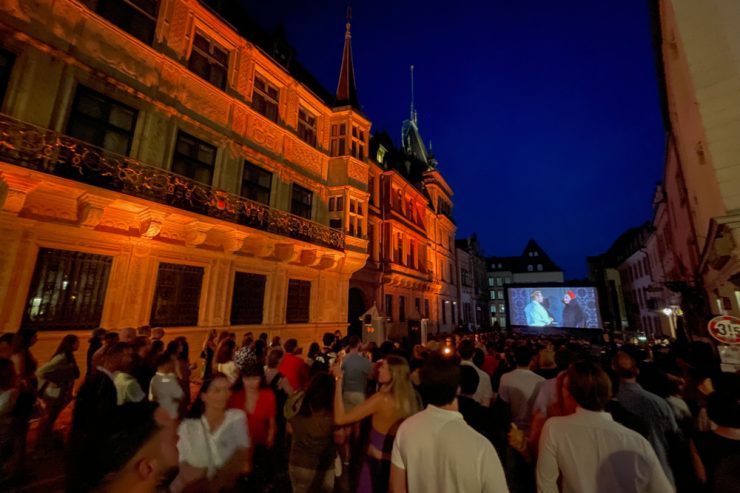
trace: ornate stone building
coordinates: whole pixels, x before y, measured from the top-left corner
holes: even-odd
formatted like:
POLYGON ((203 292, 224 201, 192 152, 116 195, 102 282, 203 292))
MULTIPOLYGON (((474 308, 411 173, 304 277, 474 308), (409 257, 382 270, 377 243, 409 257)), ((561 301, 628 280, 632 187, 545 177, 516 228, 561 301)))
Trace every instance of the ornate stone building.
MULTIPOLYGON (((296 60, 282 39, 265 35, 238 16, 229 21, 197 0, 6 0, 0 4, 0 328, 10 332, 23 325, 40 329, 39 358, 47 357, 61 334, 78 330, 80 335, 97 326, 115 329, 145 325, 167 326, 168 335, 183 334, 196 346, 209 328, 263 331, 308 342, 326 331, 346 329, 350 276, 364 265, 367 257, 368 167, 373 168, 376 201, 379 192, 378 165, 368 161, 370 122, 357 108, 353 79, 341 78, 336 97, 325 92, 296 60)), ((433 197, 448 189, 435 170, 424 176, 433 197)), ((345 41, 344 76, 351 71, 349 23, 345 41)), ((419 207, 425 221, 437 212, 419 207)), ((418 262, 433 258, 424 250, 418 262)))
POLYGON ((455 330, 459 319, 454 236, 457 229, 452 218, 452 191, 437 168, 437 163, 420 136, 416 115, 412 108, 410 119, 403 122, 400 148, 396 147, 388 134, 383 132, 373 136, 370 143, 369 191, 370 195, 368 224, 369 256, 366 266, 352 276, 350 298, 350 321, 358 326, 357 317, 374 304, 390 319, 386 330, 389 336, 415 338, 424 319, 430 334, 455 330))

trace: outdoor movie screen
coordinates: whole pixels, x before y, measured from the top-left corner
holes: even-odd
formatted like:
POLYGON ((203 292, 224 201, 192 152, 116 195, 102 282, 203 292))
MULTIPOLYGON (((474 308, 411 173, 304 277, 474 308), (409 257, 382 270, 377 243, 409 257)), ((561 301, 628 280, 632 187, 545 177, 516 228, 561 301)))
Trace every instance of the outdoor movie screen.
POLYGON ((517 326, 561 328, 601 328, 602 324, 600 317, 597 291, 595 287, 579 286, 569 286, 547 287, 538 286, 522 287, 508 287, 508 312, 510 325, 517 326))

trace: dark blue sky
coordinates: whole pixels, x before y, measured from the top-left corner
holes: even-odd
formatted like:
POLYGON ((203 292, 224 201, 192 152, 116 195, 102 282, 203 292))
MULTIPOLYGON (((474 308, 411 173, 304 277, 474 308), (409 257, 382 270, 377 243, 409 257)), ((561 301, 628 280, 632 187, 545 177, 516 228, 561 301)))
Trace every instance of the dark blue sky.
MULTIPOLYGON (((626 229, 650 218, 652 191, 661 178, 664 144, 647 1, 601 0, 570 0, 562 3, 542 0, 496 0, 472 2, 376 1, 352 2, 353 51, 360 103, 373 124, 373 131, 386 130, 399 141, 402 120, 408 117, 410 97, 409 65, 415 65, 416 104, 421 132, 426 141, 431 141, 442 172, 453 188, 458 237, 477 232, 487 255, 518 255, 533 236, 570 278, 586 277, 585 256, 602 253, 626 229)), ((343 43, 346 1, 328 0, 241 0, 248 11, 266 30, 282 24, 298 58, 333 93, 336 87, 343 43)))

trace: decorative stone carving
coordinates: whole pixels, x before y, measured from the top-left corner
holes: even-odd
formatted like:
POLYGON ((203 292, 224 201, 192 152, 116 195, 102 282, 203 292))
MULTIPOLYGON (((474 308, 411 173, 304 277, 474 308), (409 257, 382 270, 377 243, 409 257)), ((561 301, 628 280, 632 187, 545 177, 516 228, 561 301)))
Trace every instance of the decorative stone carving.
POLYGON ((82 227, 92 229, 99 225, 105 211, 105 207, 110 204, 111 200, 95 196, 88 193, 86 193, 78 197, 78 224, 82 227))
POLYGON ((299 260, 299 264, 308 267, 313 267, 319 264, 321 257, 316 249, 305 249, 301 251, 299 260))
POLYGON ((144 238, 152 239, 161 233, 163 223, 167 215, 163 213, 151 210, 152 209, 146 209, 138 215, 140 235, 144 238))
POLYGON ((348 176, 353 179, 362 183, 368 183, 368 166, 360 162, 353 159, 349 159, 348 170, 348 176))
POLYGON ((317 268, 322 270, 326 270, 334 268, 337 264, 337 259, 336 255, 332 254, 323 254, 317 268))
POLYGON ((281 142, 281 132, 270 122, 261 118, 249 118, 248 136, 251 139, 259 145, 277 154, 280 154, 281 142))
POLYGON ((14 175, 3 173, 0 177, 0 210, 16 215, 23 209, 28 194, 38 185, 38 181, 32 179, 31 177, 14 175))
POLYGON ((212 226, 195 221, 195 222, 189 224, 185 236, 185 244, 189 247, 195 247, 204 243, 207 237, 207 233, 212 229, 212 226))
POLYGON ((235 105, 234 108, 232 123, 232 128, 234 132, 241 136, 246 135, 248 122, 248 114, 246 110, 239 105, 235 105))
POLYGON ((242 249, 243 246, 246 239, 249 235, 246 233, 238 231, 230 231, 225 234, 223 243, 222 244, 224 251, 228 253, 234 253, 242 249))
POLYGON ((286 159, 302 167, 307 170, 320 176, 321 174, 322 163, 321 154, 302 142, 286 136, 285 141, 285 151, 284 155, 286 159))
POLYGON ((299 257, 300 251, 295 244, 290 243, 288 244, 284 243, 280 243, 275 245, 273 256, 275 260, 282 262, 293 262, 299 257))

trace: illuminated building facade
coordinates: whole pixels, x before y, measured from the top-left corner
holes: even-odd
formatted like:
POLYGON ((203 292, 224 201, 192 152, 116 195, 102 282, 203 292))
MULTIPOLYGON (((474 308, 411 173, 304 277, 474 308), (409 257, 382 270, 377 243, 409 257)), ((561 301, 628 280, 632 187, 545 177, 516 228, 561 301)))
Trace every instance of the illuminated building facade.
POLYGON ((452 190, 437 168, 437 162, 420 137, 416 115, 412 108, 410 119, 403 122, 400 148, 395 146, 390 136, 384 132, 374 135, 370 144, 371 163, 369 173, 368 261, 365 267, 354 274, 351 282, 350 301, 350 321, 354 322, 363 311, 375 304, 389 319, 387 334, 392 337, 418 337, 418 331, 424 318, 429 333, 450 332, 457 328, 459 320, 455 249, 454 241, 456 229, 452 216, 452 190))
MULTIPOLYGON (((0 4, 0 331, 13 331, 24 325, 41 330, 37 356, 44 361, 64 333, 79 331, 81 337, 94 327, 117 329, 146 325, 167 327, 168 335, 187 335, 195 348, 209 328, 261 331, 309 342, 327 331, 346 330, 350 276, 364 265, 367 257, 368 167, 378 168, 367 159, 371 123, 358 110, 352 80, 341 79, 336 96, 326 93, 293 57, 290 48, 279 39, 268 38, 234 20, 232 24, 202 2, 191 0, 63 0, 32 2, 9 0, 0 4), (336 203, 355 205, 337 214, 336 203)), ((349 24, 346 26, 344 71, 351 71, 349 24)))

